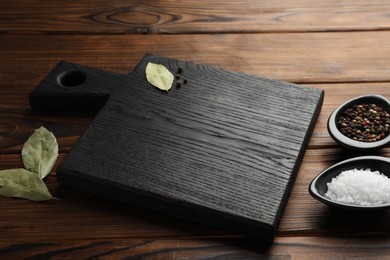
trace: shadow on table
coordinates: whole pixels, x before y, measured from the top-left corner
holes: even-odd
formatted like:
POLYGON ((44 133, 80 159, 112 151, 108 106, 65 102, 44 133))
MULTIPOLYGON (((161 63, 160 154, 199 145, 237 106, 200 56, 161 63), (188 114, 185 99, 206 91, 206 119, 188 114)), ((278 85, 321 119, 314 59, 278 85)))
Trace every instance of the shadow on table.
POLYGON ((254 238, 249 238, 238 233, 231 232, 221 229, 208 226, 200 223, 146 208, 135 206, 119 201, 103 197, 60 185, 59 184, 54 195, 60 198, 59 205, 58 205, 67 217, 62 220, 62 225, 76 225, 81 233, 85 232, 87 234, 99 224, 105 226, 100 230, 94 230, 95 235, 104 237, 111 236, 114 231, 118 237, 128 234, 131 237, 153 237, 172 238, 176 237, 189 238, 199 238, 216 241, 236 241, 233 243, 243 247, 251 247, 252 245, 258 249, 265 249, 271 244, 254 238))
POLYGON ((366 234, 368 235, 372 234, 379 235, 388 235, 390 231, 390 210, 349 210, 334 208, 326 207, 321 214, 324 219, 319 224, 321 229, 325 232, 331 234, 343 234, 343 233, 351 235, 356 234, 362 235, 366 234))

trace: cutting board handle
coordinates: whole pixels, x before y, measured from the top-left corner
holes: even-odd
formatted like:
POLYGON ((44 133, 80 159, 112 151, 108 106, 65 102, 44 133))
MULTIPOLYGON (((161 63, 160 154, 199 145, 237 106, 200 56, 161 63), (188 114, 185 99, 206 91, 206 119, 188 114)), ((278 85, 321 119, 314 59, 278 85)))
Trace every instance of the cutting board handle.
POLYGON ((125 75, 119 74, 66 61, 59 62, 54 68, 36 87, 30 94, 29 98, 30 106, 35 110, 60 110, 64 111, 75 110, 90 110, 95 111, 100 110, 114 92, 118 90, 118 82, 131 82, 130 77, 137 81, 144 80, 144 73, 146 65, 150 61, 156 63, 166 64, 172 71, 176 71, 180 63, 184 66, 191 66, 186 63, 173 60, 148 53, 143 58, 129 74, 125 75))
MULTIPOLYGON (((109 86, 113 85, 106 82, 110 80, 105 71, 76 64, 65 61, 61 61, 56 66, 37 86, 30 94, 29 98, 30 104, 33 109, 44 110, 99 110, 107 101, 112 91, 109 86)), ((111 77, 115 77, 112 73, 110 73, 111 77)))

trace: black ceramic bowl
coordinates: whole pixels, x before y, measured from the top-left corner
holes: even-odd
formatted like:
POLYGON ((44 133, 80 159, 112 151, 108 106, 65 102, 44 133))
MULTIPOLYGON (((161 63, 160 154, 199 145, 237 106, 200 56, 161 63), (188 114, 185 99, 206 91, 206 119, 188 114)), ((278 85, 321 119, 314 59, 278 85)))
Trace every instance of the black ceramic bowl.
POLYGON ((327 183, 331 182, 333 177, 335 177, 343 171, 355 169, 369 169, 372 171, 378 171, 383 174, 390 178, 390 159, 384 157, 378 156, 362 156, 346 160, 336 164, 330 167, 321 173, 313 179, 309 186, 309 192, 312 197, 330 206, 335 207, 347 209, 370 210, 381 209, 385 209, 390 207, 390 203, 386 204, 371 206, 365 206, 346 204, 334 201, 324 196, 328 189, 327 183))
POLYGON ((386 111, 390 113, 390 104, 389 100, 382 96, 373 94, 371 95, 366 95, 357 97, 348 101, 341 105, 333 111, 328 120, 327 128, 330 135, 335 141, 341 145, 350 149, 362 151, 371 151, 379 149, 385 147, 390 141, 390 135, 389 135, 381 140, 373 142, 367 142, 357 141, 350 138, 342 134, 338 128, 336 124, 336 119, 348 108, 354 105, 367 104, 374 104, 382 106, 386 111))

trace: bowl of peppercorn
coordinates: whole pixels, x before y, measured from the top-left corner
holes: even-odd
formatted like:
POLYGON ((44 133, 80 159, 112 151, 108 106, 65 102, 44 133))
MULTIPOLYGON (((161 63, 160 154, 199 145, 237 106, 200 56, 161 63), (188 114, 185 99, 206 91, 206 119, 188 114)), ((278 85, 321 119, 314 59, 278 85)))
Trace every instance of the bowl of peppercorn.
POLYGON ((350 100, 341 105, 333 111, 328 120, 328 124, 327 125, 329 134, 336 142, 345 147, 350 149, 362 151, 370 151, 379 149, 385 147, 390 141, 390 113, 390 101, 381 95, 371 94, 357 97, 350 100))

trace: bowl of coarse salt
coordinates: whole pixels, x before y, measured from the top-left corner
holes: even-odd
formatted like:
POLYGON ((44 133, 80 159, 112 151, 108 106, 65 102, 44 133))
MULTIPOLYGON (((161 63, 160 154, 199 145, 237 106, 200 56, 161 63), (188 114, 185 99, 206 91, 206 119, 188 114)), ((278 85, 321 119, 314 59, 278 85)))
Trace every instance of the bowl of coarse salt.
POLYGON ((350 149, 362 151, 371 151, 381 149, 390 143, 390 101, 386 98, 380 95, 374 94, 370 94, 354 98, 342 104, 333 111, 328 120, 327 125, 328 131, 330 135, 336 142, 345 147, 350 149))
POLYGON ((313 179, 309 186, 309 192, 312 197, 330 206, 349 209, 372 210, 390 208, 390 159, 385 157, 377 156, 360 156, 340 162, 328 168, 313 179))

